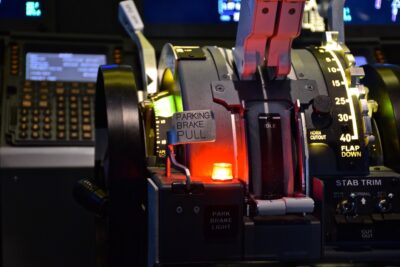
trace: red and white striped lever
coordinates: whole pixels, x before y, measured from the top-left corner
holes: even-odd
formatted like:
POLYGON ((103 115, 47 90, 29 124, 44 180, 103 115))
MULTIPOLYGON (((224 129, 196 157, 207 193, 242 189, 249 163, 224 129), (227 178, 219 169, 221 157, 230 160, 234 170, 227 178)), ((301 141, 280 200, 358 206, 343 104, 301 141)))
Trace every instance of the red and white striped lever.
POLYGON ((246 80, 253 79, 259 65, 273 68, 274 76, 278 78, 287 76, 291 68, 291 48, 293 39, 297 37, 300 33, 305 0, 243 0, 242 2, 236 42, 234 53, 234 57, 236 66, 241 78, 246 80))

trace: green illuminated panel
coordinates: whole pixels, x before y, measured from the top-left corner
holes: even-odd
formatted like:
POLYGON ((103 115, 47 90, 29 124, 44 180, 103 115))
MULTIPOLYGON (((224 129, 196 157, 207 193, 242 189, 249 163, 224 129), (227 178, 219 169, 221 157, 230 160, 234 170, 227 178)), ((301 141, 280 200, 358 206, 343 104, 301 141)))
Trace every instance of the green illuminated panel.
POLYGON ((173 114, 176 113, 175 101, 173 96, 171 95, 169 96, 163 97, 159 99, 154 102, 154 108, 156 116, 168 118, 166 117, 172 117, 173 114))

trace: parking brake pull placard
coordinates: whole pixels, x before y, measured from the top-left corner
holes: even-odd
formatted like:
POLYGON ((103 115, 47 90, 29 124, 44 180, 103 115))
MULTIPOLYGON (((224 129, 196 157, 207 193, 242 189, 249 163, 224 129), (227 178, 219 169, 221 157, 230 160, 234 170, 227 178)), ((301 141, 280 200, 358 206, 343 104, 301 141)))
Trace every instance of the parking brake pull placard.
POLYGON ((174 137, 173 144, 182 144, 204 142, 211 142, 215 141, 216 135, 216 128, 214 116, 211 110, 190 110, 192 111, 187 111, 175 113, 172 118, 172 130, 174 137))

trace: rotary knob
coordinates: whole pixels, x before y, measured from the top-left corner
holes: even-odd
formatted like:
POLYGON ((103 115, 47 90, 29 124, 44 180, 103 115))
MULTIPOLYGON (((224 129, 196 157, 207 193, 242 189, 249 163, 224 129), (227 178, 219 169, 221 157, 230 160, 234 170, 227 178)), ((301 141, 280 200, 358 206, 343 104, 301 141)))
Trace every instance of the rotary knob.
POLYGON ((337 209, 337 210, 340 214, 347 215, 354 213, 355 209, 355 204, 354 200, 348 199, 344 199, 338 204, 337 209))
POLYGON ((331 111, 332 109, 332 101, 329 96, 321 95, 315 97, 312 101, 312 106, 313 110, 312 117, 313 125, 318 129, 323 129, 329 127, 332 121, 331 111))
POLYGON ((329 115, 332 109, 332 101, 330 97, 328 96, 322 95, 318 95, 320 96, 316 96, 313 100, 312 106, 314 112, 320 115, 329 115))
POLYGON ((392 206, 390 202, 387 198, 383 198, 379 200, 378 203, 377 207, 379 212, 384 213, 386 213, 390 211, 392 207, 392 206))

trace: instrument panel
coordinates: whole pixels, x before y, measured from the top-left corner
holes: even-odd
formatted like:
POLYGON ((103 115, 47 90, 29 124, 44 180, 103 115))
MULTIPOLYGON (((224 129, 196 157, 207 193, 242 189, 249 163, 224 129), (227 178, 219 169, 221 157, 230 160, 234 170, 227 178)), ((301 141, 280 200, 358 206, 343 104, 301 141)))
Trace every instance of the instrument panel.
MULTIPOLYGON (((130 42, 118 36, 70 34, 81 32, 114 33, 119 31, 114 17, 105 10, 119 1, 110 1, 98 12, 89 12, 95 5, 94 1, 77 2, 47 1, 21 1, 1 0, 0 5, 0 20, 15 21, 18 29, 43 31, 48 33, 14 33, 4 35, 1 45, 3 66, 1 88, 0 170, 2 175, 3 244, 7 244, 21 232, 32 232, 39 227, 34 222, 27 231, 27 215, 37 199, 24 193, 32 188, 46 199, 48 211, 57 209, 55 193, 49 187, 60 187, 52 177, 63 180, 63 196, 71 196, 71 179, 91 177, 96 161, 96 188, 88 180, 82 183, 90 192, 88 206, 101 199, 102 205, 97 215, 105 216, 109 227, 112 261, 117 262, 149 261, 164 266, 187 263, 195 259, 195 263, 268 259, 283 261, 312 259, 316 261, 332 260, 362 259, 354 250, 372 251, 376 254, 365 260, 383 259, 391 253, 380 248, 398 248, 400 234, 396 227, 399 220, 399 167, 393 154, 398 154, 397 131, 386 131, 394 120, 390 113, 370 114, 376 106, 367 100, 368 88, 362 88, 360 66, 370 63, 400 62, 396 55, 398 41, 393 33, 375 37, 355 38, 353 30, 359 27, 377 29, 398 24, 396 0, 371 1, 361 7, 357 1, 348 0, 343 11, 349 34, 345 41, 350 50, 338 43, 321 42, 322 34, 306 31, 289 51, 289 75, 275 78, 274 67, 259 66, 252 80, 241 79, 236 66, 234 50, 210 45, 219 44, 231 48, 243 0, 188 1, 138 1, 139 10, 144 14, 145 32, 154 41, 158 56, 159 91, 138 96, 143 102, 136 103, 134 89, 145 93, 147 70, 139 68, 139 59, 146 60, 130 42), (179 127, 186 128, 186 139, 202 139, 201 132, 214 122, 194 121, 196 110, 206 110, 216 122, 216 138, 203 143, 172 143, 174 114, 184 112, 190 114, 179 127), (106 120, 110 119, 107 107, 101 107, 101 127, 95 123, 96 90, 101 87, 107 104, 111 103, 116 124, 124 122, 123 117, 129 110, 135 130, 125 127, 107 132, 106 120), (214 179, 214 167, 223 165, 232 168, 226 180, 214 179), (78 15, 86 15, 84 25, 70 17, 75 10, 78 15), (14 223, 12 202, 18 202, 18 223, 14 223), (96 84, 100 64, 104 73, 104 84, 96 84), (365 20, 365 14, 378 13, 377 20, 365 20), (167 44, 161 52, 163 38, 178 45, 167 44), (124 77, 123 83, 114 78, 108 83, 110 77, 124 77), (120 70, 118 65, 133 65, 132 70, 125 66, 120 70), (141 172, 134 172, 138 162, 141 172), (122 87, 124 94, 117 94, 122 87)), ((390 95, 395 112, 397 97, 390 83, 391 78, 400 77, 396 68, 365 67, 366 72, 374 80, 363 80, 381 107, 390 95)), ((22 257, 18 257, 3 245, 3 263, 20 260, 20 266, 29 265, 29 249, 34 247, 32 254, 43 255, 34 245, 47 242, 28 239, 20 244, 22 257)), ((289 10, 275 21, 277 26, 279 19, 297 13, 289 10)), ((57 227, 68 230, 70 226, 58 221, 57 227)), ((76 205, 68 199, 67 207, 76 205)), ((139 34, 139 46, 144 37, 139 34)), ((80 213, 73 211, 70 218, 80 213)), ((88 234, 81 231, 76 236, 88 234)), ((69 240, 65 247, 74 243, 69 240)))
POLYGON ((123 59, 122 44, 110 44, 107 40, 94 45, 92 41, 64 40, 54 40, 48 39, 38 40, 34 37, 23 38, 22 36, 17 38, 11 38, 6 45, 5 61, 6 71, 3 87, 3 99, 8 100, 3 103, 5 111, 4 115, 5 131, 6 138, 5 143, 12 146, 92 146, 94 139, 94 123, 93 118, 95 87, 98 66, 112 63, 121 64, 123 59))

